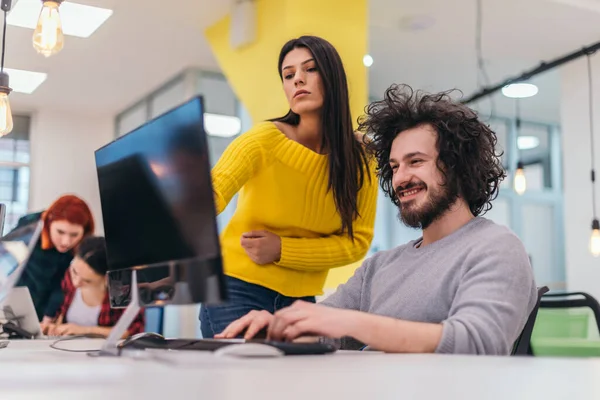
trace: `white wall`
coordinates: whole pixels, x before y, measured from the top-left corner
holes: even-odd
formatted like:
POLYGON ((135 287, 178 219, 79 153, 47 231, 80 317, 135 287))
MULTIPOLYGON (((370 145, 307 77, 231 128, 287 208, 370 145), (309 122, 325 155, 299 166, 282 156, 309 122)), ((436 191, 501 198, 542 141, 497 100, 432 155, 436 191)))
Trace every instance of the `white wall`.
POLYGON ((72 193, 84 199, 91 208, 97 223, 99 234, 103 233, 101 215, 101 211, 94 157, 94 151, 98 148, 112 140, 114 136, 114 120, 112 116, 96 117, 75 115, 65 112, 54 112, 47 110, 32 114, 31 139, 31 179, 29 208, 33 211, 41 210, 49 206, 52 202, 63 194, 72 193))
MULTIPOLYGON (((600 258, 593 258, 588 249, 591 231, 592 213, 590 171, 591 166, 588 103, 587 60, 583 58, 568 64, 561 69, 562 92, 561 103, 561 112, 564 185, 564 203, 567 289, 571 291, 585 291, 600 299, 600 258)), ((595 84, 594 93, 596 101, 595 113, 595 148, 597 176, 600 169, 600 58, 596 55, 593 59, 595 84)), ((600 212, 600 204, 596 204, 597 208, 600 212)), ((596 193, 600 195, 598 188, 596 193)))

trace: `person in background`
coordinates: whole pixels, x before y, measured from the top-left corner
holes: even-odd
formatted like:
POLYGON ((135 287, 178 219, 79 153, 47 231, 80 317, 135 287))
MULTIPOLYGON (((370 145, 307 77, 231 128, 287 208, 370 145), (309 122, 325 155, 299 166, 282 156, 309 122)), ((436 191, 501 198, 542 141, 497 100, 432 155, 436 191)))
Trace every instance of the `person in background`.
POLYGON ((5 238, 21 237, 24 232, 31 232, 30 225, 38 223, 41 219, 44 225, 41 235, 16 286, 26 286, 30 291, 35 308, 43 327, 53 321, 64 297, 61 288, 61 281, 73 257, 73 250, 83 238, 94 233, 95 226, 93 216, 87 204, 77 196, 71 195, 64 195, 56 200, 47 210, 27 215, 21 218, 16 226, 5 238))
POLYGON ((231 322, 253 310, 275 311, 291 304, 298 299, 314 302, 315 296, 321 294, 329 269, 355 263, 366 255, 373 237, 378 188, 371 159, 366 153, 361 135, 354 134, 350 110, 348 84, 342 61, 336 49, 326 40, 313 36, 304 36, 287 42, 279 53, 278 70, 290 109, 285 116, 257 124, 230 144, 211 171, 217 212, 222 212, 236 193, 240 194, 235 213, 220 236, 229 300, 225 305, 202 306, 200 316, 203 337, 208 338, 221 331, 231 322))
MULTIPOLYGON (((47 326, 43 333, 53 336, 82 335, 95 335, 107 337, 123 313, 125 309, 111 309, 108 295, 106 274, 108 269, 106 250, 106 243, 104 237, 86 237, 77 248, 75 256, 62 282, 62 287, 64 294, 64 299, 55 322, 47 326)), ((130 326, 124 337, 142 332, 145 326, 143 309, 130 326)))
POLYGON ((368 148, 377 156, 381 187, 398 208, 401 221, 407 226, 423 230, 423 237, 387 251, 380 251, 364 262, 349 281, 318 305, 300 301, 273 314, 254 311, 232 324, 218 336, 228 338, 243 334, 248 338, 268 326, 268 337, 277 340, 293 340, 304 335, 319 335, 335 338, 353 338, 373 349, 387 352, 509 355, 537 300, 537 292, 532 269, 523 244, 512 231, 480 216, 492 207, 492 200, 497 196, 500 183, 506 176, 495 147, 497 140, 495 133, 469 108, 452 100, 449 93, 431 94, 415 92, 408 86, 392 86, 386 92, 383 100, 371 104, 360 128, 372 138, 368 148))

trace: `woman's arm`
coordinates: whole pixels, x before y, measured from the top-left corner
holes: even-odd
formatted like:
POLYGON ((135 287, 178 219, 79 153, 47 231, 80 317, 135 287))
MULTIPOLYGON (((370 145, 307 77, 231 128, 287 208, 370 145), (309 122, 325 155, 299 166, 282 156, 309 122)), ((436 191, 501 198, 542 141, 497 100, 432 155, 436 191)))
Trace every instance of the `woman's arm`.
MULTIPOLYGON (((84 335, 96 335, 104 337, 108 337, 113 327, 95 326, 81 326, 76 324, 68 323, 62 324, 58 323, 56 324, 50 324, 47 329, 45 333, 50 336, 61 336, 84 335)), ((127 331, 123 334, 122 339, 126 338, 131 334, 127 331)))
POLYGON ((219 159, 217 163, 211 172, 215 203, 217 214, 219 214, 225 209, 232 198, 243 186, 262 166, 264 162, 264 151, 252 131, 243 134, 230 143, 219 159))
POLYGON ((374 232, 374 225, 377 201, 378 187, 373 165, 371 162, 371 175, 367 174, 358 196, 359 217, 353 222, 354 236, 354 241, 345 233, 318 238, 297 238, 281 237, 281 258, 276 264, 287 268, 299 270, 316 271, 344 266, 357 261, 365 256, 371 244, 374 232))
MULTIPOLYGON (((90 335, 97 335, 105 337, 108 337, 113 327, 92 326, 94 327, 82 327, 87 331, 83 334, 90 335)), ((129 336, 128 332, 125 332, 122 337, 123 340, 129 336)))
MULTIPOLYGON (((51 336, 84 335, 97 335, 107 337, 122 314, 122 310, 118 310, 121 312, 114 313, 111 319, 112 326, 81 326, 76 324, 68 323, 62 324, 62 315, 56 324, 49 325, 46 333, 51 336)), ((141 310, 138 314, 135 319, 121 338, 124 339, 130 336, 145 331, 145 325, 144 310, 141 310)))

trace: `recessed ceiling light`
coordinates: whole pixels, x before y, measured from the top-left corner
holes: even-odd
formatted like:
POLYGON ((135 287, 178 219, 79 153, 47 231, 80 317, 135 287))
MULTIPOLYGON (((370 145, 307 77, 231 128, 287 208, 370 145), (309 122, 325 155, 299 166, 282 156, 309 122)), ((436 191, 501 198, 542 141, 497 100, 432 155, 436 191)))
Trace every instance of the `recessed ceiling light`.
POLYGON ((206 113, 204 115, 204 123, 206 131, 209 135, 223 137, 232 137, 241 132, 241 121, 239 117, 225 115, 206 113))
POLYGON ((539 138, 535 136, 519 136, 517 140, 518 149, 521 150, 528 150, 533 149, 539 146, 540 142, 539 138))
MULTIPOLYGON (((63 33, 67 35, 86 38, 92 35, 112 14, 112 10, 65 1, 60 4, 59 13, 61 18, 63 33)), ((19 0, 7 17, 7 24, 31 29, 35 29, 42 6, 41 0, 19 0)))
POLYGON ((367 67, 371 67, 373 63, 374 59, 373 61, 373 57, 368 54, 363 57, 363 64, 367 67))
POLYGON ((29 94, 33 93, 47 78, 47 74, 45 73, 36 72, 24 70, 5 68, 5 72, 9 75, 9 84, 13 91, 14 92, 29 94))
POLYGON ((525 98, 535 96, 538 92, 538 88, 536 85, 528 83, 517 83, 513 84, 507 85, 502 88, 502 92, 504 96, 511 98, 525 98))

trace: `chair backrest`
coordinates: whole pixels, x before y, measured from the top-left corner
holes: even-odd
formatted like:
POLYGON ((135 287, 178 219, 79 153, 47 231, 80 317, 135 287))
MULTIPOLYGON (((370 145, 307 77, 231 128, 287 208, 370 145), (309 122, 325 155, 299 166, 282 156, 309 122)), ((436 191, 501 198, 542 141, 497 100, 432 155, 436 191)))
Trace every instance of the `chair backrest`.
POLYGON ((550 293, 543 296, 540 303, 540 308, 547 309, 562 309, 585 308, 590 308, 594 315, 599 334, 600 332, 600 305, 596 299, 587 293, 583 292, 566 292, 562 293, 550 293))
POLYGON ((584 339, 588 338, 590 322, 590 312, 586 309, 561 309, 539 308, 532 336, 532 342, 539 338, 547 338, 584 339))
POLYGON ((543 295, 549 291, 549 289, 546 285, 542 287, 538 288, 538 295, 536 303, 528 318, 526 323, 521 333, 515 342, 513 348, 511 355, 517 356, 522 355, 533 355, 530 342, 538 311, 541 301, 543 295))

